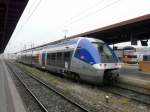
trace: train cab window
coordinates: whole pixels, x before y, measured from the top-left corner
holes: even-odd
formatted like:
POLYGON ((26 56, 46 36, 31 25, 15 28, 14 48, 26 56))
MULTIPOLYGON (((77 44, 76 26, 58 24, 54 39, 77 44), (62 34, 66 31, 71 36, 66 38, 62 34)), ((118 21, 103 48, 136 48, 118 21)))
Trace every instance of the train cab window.
POLYGON ((115 62, 115 59, 111 51, 107 45, 103 43, 97 42, 93 42, 93 44, 97 49, 99 53, 101 58, 101 62, 103 63, 107 63, 110 62, 108 63, 112 62, 111 63, 115 62))
POLYGON ((80 51, 81 47, 79 45, 76 50, 76 53, 80 53, 80 51))
POLYGON ((80 57, 80 51, 81 47, 78 46, 76 50, 75 55, 76 57, 80 57))

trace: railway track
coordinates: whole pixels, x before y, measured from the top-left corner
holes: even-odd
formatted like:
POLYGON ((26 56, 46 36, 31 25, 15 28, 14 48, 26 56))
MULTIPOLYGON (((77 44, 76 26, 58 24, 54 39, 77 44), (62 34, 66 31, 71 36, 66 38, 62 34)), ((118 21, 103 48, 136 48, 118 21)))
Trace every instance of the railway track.
MULTIPOLYGON (((103 90, 111 93, 114 94, 128 98, 142 103, 150 105, 150 97, 149 93, 144 93, 144 91, 142 92, 137 91, 130 88, 126 87, 126 85, 121 85, 120 84, 113 86, 108 86, 110 87, 105 86, 102 88, 103 90)), ((32 74, 31 71, 30 74, 32 74)))
POLYGON ((104 91, 110 92, 114 94, 118 95, 131 99, 145 104, 150 105, 150 95, 144 93, 138 92, 138 91, 127 88, 125 86, 117 85, 116 86, 106 87, 103 88, 104 91))
POLYGON ((11 63, 8 64, 8 61, 7 64, 7 65, 9 68, 18 79, 24 86, 28 92, 32 95, 39 105, 43 111, 44 112, 55 112, 55 111, 59 112, 63 111, 61 112, 91 112, 91 111, 83 107, 77 103, 72 101, 73 100, 69 99, 62 94, 52 88, 51 88, 46 84, 42 82, 36 78, 31 76, 32 75, 27 75, 11 63), (55 97, 57 97, 55 103, 53 102, 55 101, 49 101, 55 97), (43 94, 40 94, 38 93, 39 92, 42 93, 41 92, 45 94, 46 95, 42 96, 43 94), (36 91, 35 88, 38 88, 38 91, 38 92, 36 91), (55 104, 50 104, 50 102, 53 103, 55 104), (50 97, 48 94, 52 95, 50 97), (30 87, 33 86, 34 84, 34 87, 30 87), (48 98, 47 96, 47 95, 49 96, 48 98), (46 96, 47 98, 45 98, 46 96), (42 91, 43 90, 45 91, 42 91), (46 92, 48 93, 45 93, 46 92), (41 99, 42 98, 44 99, 41 99), (56 104, 57 103, 59 104, 56 104))
POLYGON ((21 79, 18 75, 17 77, 18 72, 17 74, 16 71, 14 71, 12 67, 7 63, 6 63, 8 67, 11 72, 19 81, 24 87, 27 92, 28 90, 28 93, 32 96, 39 106, 42 111, 44 112, 48 112, 48 111, 45 107, 38 99, 37 97, 36 99, 36 97, 33 93, 26 85, 21 79))
MULTIPOLYGON (((130 99, 135 100, 142 103, 147 104, 149 105, 150 103, 150 96, 146 94, 137 92, 138 91, 128 89, 124 87, 118 86, 114 87, 115 86, 111 87, 105 87, 100 89, 104 89, 102 90, 109 92, 113 94, 116 94, 120 96, 126 97, 130 99)), ((21 67, 20 69, 24 70, 23 71, 23 73, 24 71, 26 75, 27 73, 30 77, 34 78, 34 79, 39 81, 45 85, 47 85, 48 87, 50 86, 45 83, 43 83, 43 80, 41 80, 35 76, 30 74, 32 74, 32 73, 28 71, 22 69, 21 67)), ((113 106, 111 109, 110 105, 108 108, 108 106, 104 104, 105 105, 101 105, 103 106, 114 112, 118 111, 122 111, 122 110, 115 108, 115 110, 113 106)), ((65 96, 62 94, 65 98, 67 96, 65 96)), ((91 110, 89 109, 88 109, 89 112, 91 110)), ((59 93, 57 90, 55 91, 59 93)), ((73 100, 70 101, 74 102, 73 100)), ((81 104, 76 103, 79 105, 81 104)), ((52 88, 53 89, 55 90, 56 89, 52 88)), ((97 111, 96 111, 94 112, 99 112, 97 111)), ((84 107, 86 109, 87 111, 87 109, 84 107)))
MULTIPOLYGON (((72 98, 68 97, 62 93, 54 87, 52 87, 48 84, 34 75, 29 71, 27 71, 23 69, 19 67, 19 69, 21 69, 21 71, 22 71, 30 77, 39 82, 43 85, 55 92, 57 94, 58 94, 65 99, 71 103, 75 105, 85 112, 99 112, 99 110, 97 110, 97 109, 86 105, 86 106, 80 102, 78 104, 78 102, 73 100, 72 98)), ((106 108, 106 110, 101 110, 104 112, 125 112, 123 110, 118 108, 109 106, 104 103, 105 104, 101 104, 102 107, 106 108)))

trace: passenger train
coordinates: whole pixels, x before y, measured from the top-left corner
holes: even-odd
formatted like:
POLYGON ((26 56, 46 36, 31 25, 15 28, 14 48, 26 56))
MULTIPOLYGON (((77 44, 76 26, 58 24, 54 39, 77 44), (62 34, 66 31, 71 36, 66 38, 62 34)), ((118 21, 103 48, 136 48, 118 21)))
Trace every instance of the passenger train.
POLYGON ((129 46, 127 46, 123 48, 123 62, 125 63, 134 64, 138 63, 138 55, 136 49, 136 48, 129 46))
POLYGON ((22 63, 27 64, 50 71, 54 72, 59 73, 62 75, 66 75, 71 76, 76 79, 78 80, 82 80, 95 84, 111 84, 115 83, 119 75, 119 69, 121 66, 120 62, 118 58, 115 54, 114 52, 107 44, 100 40, 92 38, 84 37, 77 37, 79 38, 65 39, 57 41, 41 46, 30 49, 25 50, 18 53, 17 54, 18 58, 17 60, 22 63))

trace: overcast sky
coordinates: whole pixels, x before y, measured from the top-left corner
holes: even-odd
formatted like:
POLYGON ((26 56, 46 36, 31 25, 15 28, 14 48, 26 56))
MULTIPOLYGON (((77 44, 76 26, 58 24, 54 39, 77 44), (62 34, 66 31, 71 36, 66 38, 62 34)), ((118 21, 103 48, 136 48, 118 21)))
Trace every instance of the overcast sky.
POLYGON ((78 34, 83 32, 88 31, 105 26, 120 22, 126 20, 130 19, 150 13, 150 0, 29 0, 29 2, 16 28, 13 34, 5 51, 6 52, 15 52, 25 48, 30 48, 31 44, 35 46, 54 41, 63 38, 66 31, 67 36, 78 34))

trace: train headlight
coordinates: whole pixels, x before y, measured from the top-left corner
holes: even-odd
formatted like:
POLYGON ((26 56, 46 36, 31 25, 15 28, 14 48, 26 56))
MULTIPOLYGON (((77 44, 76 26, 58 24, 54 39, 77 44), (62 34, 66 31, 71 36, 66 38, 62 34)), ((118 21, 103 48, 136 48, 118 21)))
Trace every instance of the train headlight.
POLYGON ((120 68, 121 68, 121 64, 119 63, 115 63, 115 67, 120 68))
POLYGON ((119 63, 117 64, 118 68, 121 68, 121 63, 119 63))

